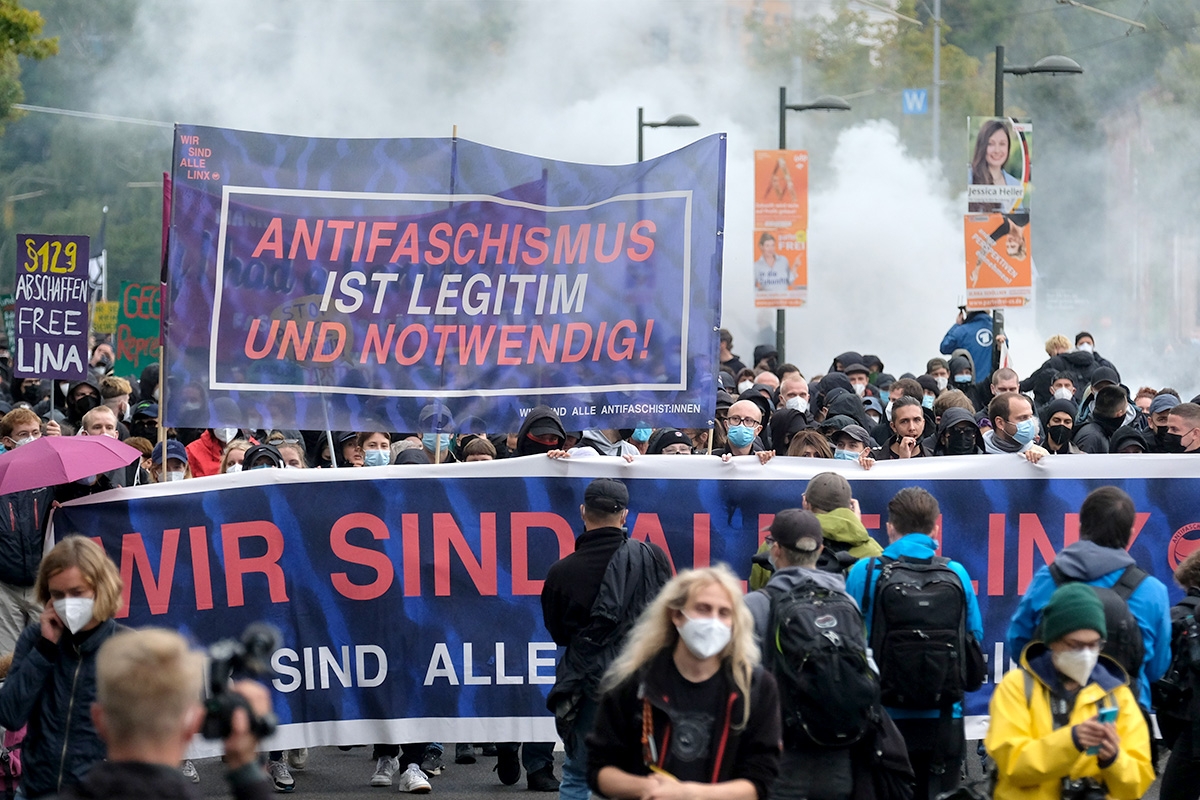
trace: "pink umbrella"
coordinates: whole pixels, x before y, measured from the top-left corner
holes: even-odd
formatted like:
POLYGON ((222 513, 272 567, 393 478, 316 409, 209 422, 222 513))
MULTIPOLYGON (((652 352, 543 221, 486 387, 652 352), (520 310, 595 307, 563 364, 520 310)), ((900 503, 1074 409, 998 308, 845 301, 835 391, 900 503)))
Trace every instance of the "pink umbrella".
POLYGON ((108 436, 44 436, 0 455, 0 494, 4 494, 66 483, 126 466, 141 456, 140 451, 108 436))

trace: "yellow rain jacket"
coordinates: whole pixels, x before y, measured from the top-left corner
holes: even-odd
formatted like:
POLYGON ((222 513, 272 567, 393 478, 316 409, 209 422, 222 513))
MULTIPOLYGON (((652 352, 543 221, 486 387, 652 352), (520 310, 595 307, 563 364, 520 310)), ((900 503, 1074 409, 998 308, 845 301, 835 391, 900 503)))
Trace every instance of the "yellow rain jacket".
POLYGON ((998 767, 994 800, 1060 800, 1063 779, 1091 778, 1106 785, 1108 796, 1117 800, 1136 800, 1144 795, 1154 779, 1147 726, 1124 672, 1114 661, 1102 655, 1087 685, 1079 689, 1067 725, 1055 730, 1051 708, 1051 686, 1062 694, 1061 684, 1045 643, 1030 642, 1021 657, 1021 667, 1008 672, 993 693, 990 705, 990 725, 984 744, 998 767), (1119 709, 1116 726, 1121 745, 1114 762, 1102 768, 1096 755, 1089 755, 1077 748, 1072 737, 1072 726, 1097 716, 1101 707, 1114 702, 1119 709))

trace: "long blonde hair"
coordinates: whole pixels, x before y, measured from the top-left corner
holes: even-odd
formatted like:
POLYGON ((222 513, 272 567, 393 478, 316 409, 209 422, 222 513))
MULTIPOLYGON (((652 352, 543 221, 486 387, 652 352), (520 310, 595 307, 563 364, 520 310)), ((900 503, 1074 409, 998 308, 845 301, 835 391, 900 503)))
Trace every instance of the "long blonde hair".
POLYGON ((622 649, 605 675, 600 686, 601 691, 608 691, 627 680, 664 650, 673 650, 680 638, 672 618, 672 611, 684 609, 688 601, 701 589, 715 583, 728 593, 733 607, 732 636, 721 655, 723 663, 728 663, 735 685, 743 697, 743 717, 737 728, 743 728, 749 720, 751 674, 761 659, 759 647, 755 641, 753 619, 743 599, 741 584, 729 567, 723 564, 705 568, 686 570, 679 573, 664 586, 658 595, 644 610, 622 649))

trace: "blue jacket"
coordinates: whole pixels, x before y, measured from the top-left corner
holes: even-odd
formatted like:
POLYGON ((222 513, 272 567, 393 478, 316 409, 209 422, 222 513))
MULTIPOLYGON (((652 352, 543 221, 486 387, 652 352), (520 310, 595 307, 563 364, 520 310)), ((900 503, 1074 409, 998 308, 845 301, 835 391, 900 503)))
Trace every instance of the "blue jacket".
MULTIPOLYGON (((864 596, 873 598, 877 579, 881 565, 878 559, 861 559, 851 568, 846 581, 846 592, 862 605, 864 596)), ((884 549, 883 556, 892 559, 903 557, 926 559, 934 557, 937 552, 937 544, 933 538, 924 533, 913 533, 901 537, 884 549)), ((982 645, 983 635, 982 619, 970 577, 964 567, 956 561, 950 560, 947 566, 957 575, 963 587, 966 599, 966 628, 982 645)), ((925 711, 887 708, 889 714, 899 719, 926 718, 937 718, 941 712, 936 709, 925 711)), ((875 607, 872 601, 866 613, 865 622, 869 640, 875 607)), ((954 718, 962 718, 962 704, 957 702, 954 709, 954 718)))
MULTIPOLYGON (((1150 708, 1150 685, 1165 674, 1171 659, 1171 630, 1168 592, 1162 582, 1149 575, 1127 601, 1130 611, 1137 620, 1142 633, 1145 656, 1141 673, 1134 691, 1143 707, 1150 708)), ((1063 549, 1054 559, 1064 574, 1092 586, 1113 587, 1126 567, 1136 562, 1124 549, 1104 547, 1089 541, 1079 541, 1063 549)), ((1008 653, 1020 653, 1032 638, 1041 618, 1041 611, 1047 604, 1056 586, 1047 566, 1042 566, 1034 576, 1027 588, 1010 623, 1007 635, 1008 653)))
MULTIPOLYGON (((952 326, 941 341, 940 352, 945 355, 951 355, 956 348, 963 348, 969 351, 974 362, 975 372, 975 381, 980 382, 987 380, 992 371, 993 335, 993 322, 987 311, 974 311, 968 313, 963 323, 952 326)), ((951 376, 951 386, 953 389, 953 376, 951 376)))
POLYGON ((91 720, 91 706, 96 698, 96 655, 100 647, 120 626, 110 618, 81 638, 65 632, 56 645, 41 637, 40 622, 34 622, 23 631, 16 645, 12 669, 0 691, 0 725, 12 731, 28 724, 22 752, 22 788, 29 799, 54 793, 83 779, 92 766, 107 756, 106 746, 96 733, 91 720))

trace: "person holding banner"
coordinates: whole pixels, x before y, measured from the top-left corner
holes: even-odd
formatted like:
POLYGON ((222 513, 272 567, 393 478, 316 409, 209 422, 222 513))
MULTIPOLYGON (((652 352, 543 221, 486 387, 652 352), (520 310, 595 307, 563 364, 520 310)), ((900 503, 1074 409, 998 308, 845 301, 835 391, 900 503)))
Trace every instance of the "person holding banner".
POLYGON ((754 624, 736 576, 724 566, 682 571, 666 585, 642 616, 601 684, 602 693, 592 733, 588 737, 588 785, 598 794, 614 800, 678 800, 701 797, 713 800, 758 800, 767 796, 779 772, 782 734, 779 693, 774 677, 760 665, 759 649, 754 642, 754 624))

